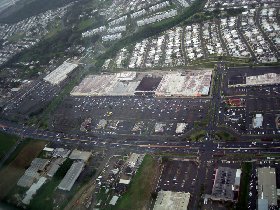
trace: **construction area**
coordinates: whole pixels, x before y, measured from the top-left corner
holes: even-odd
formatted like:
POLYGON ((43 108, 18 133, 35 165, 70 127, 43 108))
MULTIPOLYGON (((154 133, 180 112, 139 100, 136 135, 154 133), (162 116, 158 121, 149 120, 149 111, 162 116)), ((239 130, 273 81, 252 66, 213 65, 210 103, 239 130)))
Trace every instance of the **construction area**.
POLYGON ((158 194, 153 210, 170 210, 168 209, 177 210, 184 210, 188 208, 189 201, 190 197, 190 193, 181 192, 163 191, 159 191, 158 194))
POLYGON ((145 95, 154 95, 157 97, 182 97, 205 96, 209 94, 212 76, 212 70, 197 70, 193 71, 187 71, 183 72, 177 71, 171 73, 145 72, 138 73, 134 72, 125 72, 113 74, 93 75, 88 76, 77 86, 71 91, 71 96, 122 96, 145 95))

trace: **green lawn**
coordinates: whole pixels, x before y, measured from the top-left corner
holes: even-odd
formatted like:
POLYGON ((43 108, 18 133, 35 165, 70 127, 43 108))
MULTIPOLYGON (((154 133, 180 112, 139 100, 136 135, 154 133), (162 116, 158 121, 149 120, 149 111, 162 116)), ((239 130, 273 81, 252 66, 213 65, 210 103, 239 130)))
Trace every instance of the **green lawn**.
POLYGON ((117 210, 131 210, 146 209, 147 205, 149 205, 150 197, 151 197, 151 193, 153 189, 154 178, 157 172, 156 168, 158 167, 158 163, 156 161, 152 156, 148 155, 146 155, 141 165, 136 174, 133 178, 125 194, 120 198, 119 199, 116 205, 117 206, 112 207, 112 209, 117 210))
POLYGON ((198 141, 202 140, 205 136, 206 135, 206 131, 204 130, 196 130, 198 131, 194 131, 190 136, 190 139, 193 141, 198 141))
POLYGON ((0 159, 2 159, 6 154, 15 144, 17 142, 19 138, 16 136, 7 134, 0 132, 0 159))
POLYGON ((237 140, 236 139, 232 134, 225 131, 218 131, 215 133, 216 137, 220 140, 231 141, 237 140))

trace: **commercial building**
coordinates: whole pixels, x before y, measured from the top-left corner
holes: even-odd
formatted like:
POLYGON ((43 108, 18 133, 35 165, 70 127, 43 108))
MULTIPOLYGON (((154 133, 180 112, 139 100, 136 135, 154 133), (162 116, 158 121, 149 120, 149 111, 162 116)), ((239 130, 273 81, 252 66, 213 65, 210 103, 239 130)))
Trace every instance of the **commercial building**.
POLYGON ((244 87, 249 86, 257 86, 268 85, 272 85, 279 84, 280 82, 280 74, 272 73, 268 73, 266 74, 256 75, 244 77, 236 76, 231 78, 231 79, 229 82, 229 87, 231 86, 235 87, 236 86, 244 87))
POLYGON ((184 131, 187 125, 186 123, 177 123, 176 132, 178 134, 182 134, 184 131))
POLYGON ((155 93, 156 96, 162 97, 169 96, 182 97, 205 96, 209 94, 212 76, 212 71, 210 70, 207 70, 203 71, 189 71, 184 74, 177 72, 166 74, 161 81, 155 93))
POLYGON ((220 167, 216 170, 214 182, 211 195, 209 198, 213 200, 220 201, 237 201, 239 192, 240 181, 241 173, 241 169, 234 169, 227 167, 220 167))
POLYGON ((190 198, 190 193, 181 192, 163 191, 159 191, 158 194, 153 210, 186 210, 188 207, 189 202, 190 198))
POLYGON ((164 123, 158 123, 158 121, 155 125, 155 129, 154 127, 155 133, 160 133, 164 132, 164 127, 167 125, 164 123))
POLYGON ((148 73, 125 72, 113 74, 93 75, 88 76, 77 86, 71 91, 71 96, 122 96, 145 95, 151 94, 160 97, 170 97, 168 96, 182 97, 205 96, 209 94, 212 76, 212 70, 197 70, 193 71, 181 72, 177 71, 172 73, 154 73, 146 74, 148 73))
POLYGON ((246 85, 251 86, 266 85, 279 84, 280 82, 280 74, 272 73, 267 73, 267 74, 252 76, 250 76, 246 77, 246 85))
POLYGON ((69 73, 73 71, 74 69, 78 67, 78 64, 71 63, 65 62, 57 68, 45 77, 44 80, 52 84, 53 85, 57 85, 67 78, 69 73))
POLYGON ((275 168, 274 168, 262 167, 264 168, 259 168, 257 169, 258 181, 258 205, 259 203, 258 209, 261 210, 267 208, 268 210, 270 206, 277 206, 277 198, 276 173, 275 168))
POLYGON ((261 128, 263 123, 263 115, 261 114, 256 114, 254 118, 253 117, 252 126, 254 128, 261 128))
POLYGON ((58 189, 64 190, 66 191, 70 191, 72 187, 82 171, 84 167, 85 163, 82 161, 78 161, 80 162, 74 162, 60 183, 58 187, 58 189))

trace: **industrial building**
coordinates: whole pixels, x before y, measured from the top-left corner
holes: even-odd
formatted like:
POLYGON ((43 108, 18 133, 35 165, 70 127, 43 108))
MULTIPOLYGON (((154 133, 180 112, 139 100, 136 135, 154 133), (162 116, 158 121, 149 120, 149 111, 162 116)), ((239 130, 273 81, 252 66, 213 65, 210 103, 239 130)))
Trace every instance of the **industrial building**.
POLYGON ((26 191, 26 194, 23 200, 22 201, 24 204, 29 205, 31 200, 36 193, 42 185, 46 182, 47 178, 43 177, 42 177, 38 180, 39 181, 35 183, 29 188, 30 189, 26 191))
POLYGON ((27 169, 26 170, 23 176, 18 180, 17 185, 23 187, 29 187, 36 181, 40 178, 40 176, 39 172, 43 171, 46 167, 48 165, 49 161, 48 159, 35 158, 31 163, 30 167, 27 169))
POLYGON ((211 195, 209 198, 213 200, 220 201, 237 201, 239 192, 240 181, 241 175, 241 169, 234 169, 227 167, 220 167, 216 170, 214 182, 211 195))
POLYGON ((259 168, 257 169, 258 181, 258 209, 261 210, 265 209, 269 209, 270 206, 277 206, 277 198, 276 173, 275 168, 274 168, 262 167, 264 168, 259 168))
POLYGON ((53 85, 57 85, 59 84, 68 77, 68 74, 72 72, 74 69, 78 67, 78 64, 71 63, 65 62, 57 68, 45 77, 44 76, 44 80, 52 84, 53 85))
POLYGON ((186 210, 188 207, 189 202, 190 198, 190 193, 181 192, 163 191, 159 191, 158 194, 153 210, 186 210))
POLYGON ((52 154, 53 157, 58 157, 65 158, 69 156, 70 152, 70 150, 62 148, 55 148, 52 154))
POLYGON ((87 151, 82 151, 75 149, 74 149, 70 155, 69 157, 70 159, 79 160, 84 160, 82 161, 87 162, 90 157, 91 157, 92 153, 87 151))
POLYGON ((75 162, 73 163, 60 183, 58 187, 58 189, 64 190, 66 191, 70 191, 72 187, 82 171, 85 165, 86 164, 82 161, 78 161, 80 162, 75 162))

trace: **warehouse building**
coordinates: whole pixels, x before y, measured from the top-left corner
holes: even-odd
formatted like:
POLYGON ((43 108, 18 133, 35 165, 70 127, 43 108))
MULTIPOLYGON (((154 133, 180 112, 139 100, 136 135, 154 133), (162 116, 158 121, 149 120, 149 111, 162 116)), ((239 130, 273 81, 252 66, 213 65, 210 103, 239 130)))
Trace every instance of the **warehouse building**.
POLYGON ((49 160, 48 159, 36 158, 31 162, 31 165, 26 170, 23 176, 18 180, 17 185, 23 187, 29 187, 36 181, 40 178, 40 176, 39 172, 44 171, 49 162, 49 160))
POLYGON ((190 198, 190 193, 181 192, 163 191, 159 191, 158 194, 153 210, 186 210, 188 207, 189 202, 190 198))
POLYGON ((87 162, 90 157, 91 157, 92 153, 87 151, 83 151, 75 149, 74 149, 70 155, 69 157, 70 159, 79 160, 84 160, 82 161, 87 162))
POLYGON ((277 206, 277 198, 276 173, 275 168, 274 168, 262 167, 264 168, 259 168, 257 169, 258 181, 258 209, 261 210, 267 208, 265 209, 269 209, 269 207, 276 206, 277 206))
POLYGON ((44 80, 52 84, 53 85, 57 85, 64 81, 73 70, 78 67, 78 64, 71 63, 65 62, 57 68, 45 77, 44 80))
POLYGON ((82 171, 85 165, 86 164, 82 161, 78 161, 80 162, 74 162, 60 183, 58 187, 58 189, 64 190, 66 191, 70 191, 72 187, 82 171))
POLYGON ((47 179, 45 177, 41 177, 38 181, 39 182, 34 183, 29 189, 29 190, 26 191, 26 194, 23 200, 22 201, 24 204, 29 205, 31 200, 32 200, 33 197, 40 188, 46 181, 47 179))

